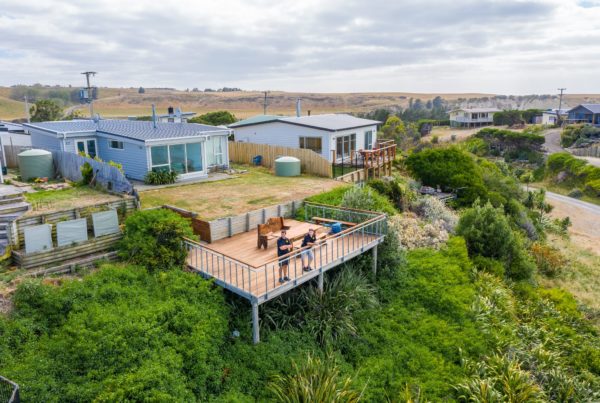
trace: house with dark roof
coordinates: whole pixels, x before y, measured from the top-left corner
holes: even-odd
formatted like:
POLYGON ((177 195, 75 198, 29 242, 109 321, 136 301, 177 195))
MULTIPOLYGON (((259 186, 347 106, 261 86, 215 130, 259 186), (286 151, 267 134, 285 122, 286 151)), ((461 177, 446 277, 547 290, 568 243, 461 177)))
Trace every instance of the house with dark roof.
POLYGON ((126 176, 132 179, 142 180, 149 171, 171 170, 177 172, 180 178, 203 177, 216 167, 225 168, 229 167, 228 148, 228 136, 231 131, 226 128, 198 124, 180 123, 165 123, 150 121, 111 120, 95 119, 84 120, 40 122, 23 124, 30 131, 32 147, 53 151, 61 151, 86 154, 93 158, 97 157, 105 161, 112 161, 122 164, 126 176))
POLYGON ((373 120, 359 118, 346 114, 319 114, 321 115, 292 116, 259 115, 232 124, 228 127, 233 129, 235 141, 308 149, 312 150, 330 161, 339 160, 349 157, 354 151, 374 149, 377 139, 377 127, 381 122, 373 120))
POLYGON ((449 112, 450 127, 473 127, 488 126, 493 124, 493 117, 496 112, 500 112, 500 110, 496 108, 459 108, 449 112))
POLYGON ((568 123, 586 123, 598 126, 600 126, 600 104, 581 104, 573 108, 568 111, 568 123))

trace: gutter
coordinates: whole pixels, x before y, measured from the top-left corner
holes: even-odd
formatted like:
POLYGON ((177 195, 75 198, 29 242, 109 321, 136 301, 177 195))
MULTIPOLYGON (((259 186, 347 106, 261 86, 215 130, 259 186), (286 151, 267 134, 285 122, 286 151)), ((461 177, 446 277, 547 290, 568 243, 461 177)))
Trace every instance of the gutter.
POLYGON ((224 135, 230 135, 232 131, 230 130, 225 130, 224 129, 220 130, 207 131, 191 136, 183 136, 167 138, 155 139, 148 139, 144 141, 147 143, 166 142, 170 141, 183 140, 193 138, 197 138, 204 137, 208 135, 216 133, 224 135))

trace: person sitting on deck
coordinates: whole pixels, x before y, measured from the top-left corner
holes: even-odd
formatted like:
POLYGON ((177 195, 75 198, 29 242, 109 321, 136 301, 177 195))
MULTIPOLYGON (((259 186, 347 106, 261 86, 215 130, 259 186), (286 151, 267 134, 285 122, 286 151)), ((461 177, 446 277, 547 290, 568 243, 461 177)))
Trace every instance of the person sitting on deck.
POLYGON ((302 255, 301 255, 303 267, 303 271, 307 272, 312 270, 310 266, 314 259, 314 254, 312 248, 316 243, 316 234, 314 229, 310 228, 308 232, 304 237, 303 241, 301 245, 302 248, 307 247, 306 249, 302 251, 302 255))
POLYGON ((293 245, 289 238, 287 238, 286 234, 286 230, 282 230, 280 238, 277 241, 277 251, 279 258, 279 283, 283 283, 290 280, 288 276, 289 257, 280 258, 282 256, 287 255, 293 249, 293 245))

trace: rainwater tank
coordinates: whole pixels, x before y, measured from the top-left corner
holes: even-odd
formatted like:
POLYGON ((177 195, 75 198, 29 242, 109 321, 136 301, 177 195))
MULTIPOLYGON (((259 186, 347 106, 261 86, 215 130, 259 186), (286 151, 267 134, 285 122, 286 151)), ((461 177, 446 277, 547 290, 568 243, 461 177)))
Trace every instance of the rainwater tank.
POLYGON ((53 157, 51 152, 39 149, 32 149, 21 152, 18 155, 20 175, 24 181, 36 178, 41 178, 46 177, 51 179, 54 175, 53 157))
POLYGON ((300 160, 294 157, 286 156, 276 158, 275 163, 275 176, 281 176, 286 177, 299 176, 301 172, 301 164, 300 160))

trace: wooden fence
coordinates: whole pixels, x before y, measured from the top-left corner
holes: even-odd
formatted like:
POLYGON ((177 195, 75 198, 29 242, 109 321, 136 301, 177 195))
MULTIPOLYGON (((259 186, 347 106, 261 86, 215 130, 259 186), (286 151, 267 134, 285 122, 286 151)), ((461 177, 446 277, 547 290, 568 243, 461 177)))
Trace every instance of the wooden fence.
POLYGON ((229 142, 229 158, 231 162, 246 164, 252 163, 252 159, 258 155, 262 155, 262 165, 266 167, 273 168, 275 159, 281 156, 292 156, 301 160, 301 172, 324 177, 332 177, 332 167, 330 162, 326 159, 312 150, 277 146, 265 144, 258 144, 242 142, 229 142))
POLYGON ((4 153, 6 160, 3 166, 7 166, 9 168, 18 168, 18 154, 26 150, 31 149, 31 146, 13 145, 4 145, 4 153))
POLYGON ((296 212, 303 204, 303 200, 297 200, 256 210, 234 216, 209 221, 205 221, 197 218, 195 213, 175 207, 166 205, 162 207, 173 210, 184 217, 191 219, 195 235, 199 235, 201 240, 210 243, 228 237, 255 229, 258 224, 264 224, 269 218, 276 217, 284 217, 289 218, 295 216, 296 212))
POLYGON ((133 190, 133 186, 119 169, 104 162, 100 162, 90 158, 84 157, 74 153, 59 151, 52 151, 55 166, 58 173, 63 177, 72 181, 82 181, 82 176, 80 167, 87 162, 92 166, 96 181, 108 190, 113 192, 130 194, 133 190))
POLYGON ((576 156, 591 157, 600 158, 600 144, 596 144, 591 146, 583 148, 574 148, 570 149, 571 153, 576 156))

